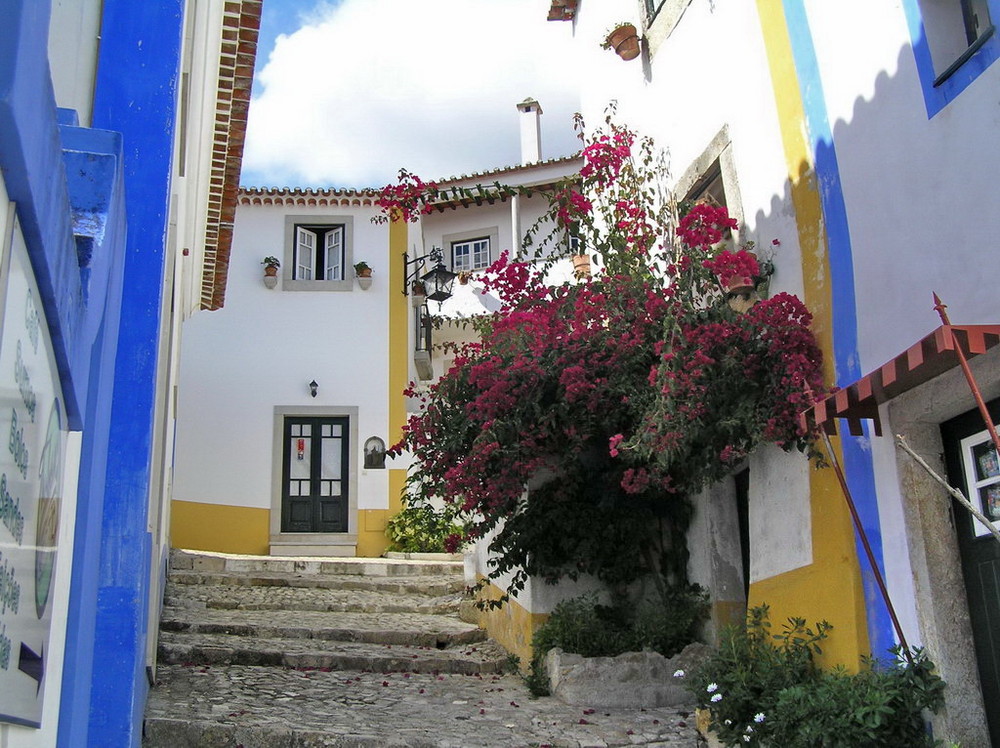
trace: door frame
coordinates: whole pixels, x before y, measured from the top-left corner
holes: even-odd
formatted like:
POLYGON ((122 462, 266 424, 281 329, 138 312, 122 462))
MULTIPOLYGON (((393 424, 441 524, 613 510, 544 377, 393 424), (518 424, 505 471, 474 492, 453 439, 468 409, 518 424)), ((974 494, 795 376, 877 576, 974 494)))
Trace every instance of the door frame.
MULTIPOLYGON (((356 545, 358 533, 358 479, 359 467, 358 420, 359 408, 355 406, 275 406, 273 410, 272 466, 270 521, 270 545, 293 546, 297 545, 309 548, 323 546, 331 548, 356 545), (286 416, 321 417, 346 417, 348 421, 348 509, 348 531, 344 533, 287 533, 281 531, 283 437, 284 423, 286 416)), ((310 551, 303 555, 312 555, 310 551)))
MULTIPOLYGON (((915 461, 893 444, 894 434, 902 434, 908 443, 941 477, 946 475, 941 424, 976 407, 961 369, 956 365, 935 378, 892 399, 881 408, 885 436, 872 440, 877 462, 888 468, 891 460, 896 474, 885 471, 885 479, 894 483, 893 490, 884 482, 878 486, 881 515, 899 510, 906 535, 907 567, 889 575, 890 594, 897 595, 896 604, 908 619, 910 605, 919 630, 913 643, 926 647, 945 683, 945 708, 933 717, 935 736, 958 741, 965 745, 989 745, 984 706, 968 614, 968 604, 950 496, 915 461), (912 590, 913 600, 907 600, 907 586, 912 590), (897 509, 884 505, 899 500, 897 509), (898 499, 888 499, 893 492, 898 499)), ((1000 346, 969 361, 986 401, 1000 397, 1000 346)))

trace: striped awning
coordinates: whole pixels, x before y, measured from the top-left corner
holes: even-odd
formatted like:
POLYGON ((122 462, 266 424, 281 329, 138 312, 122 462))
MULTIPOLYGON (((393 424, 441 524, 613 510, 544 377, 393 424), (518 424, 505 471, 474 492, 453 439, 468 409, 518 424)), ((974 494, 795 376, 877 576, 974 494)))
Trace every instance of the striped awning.
POLYGON ((1000 342, 1000 325, 942 325, 888 362, 851 384, 834 392, 816 403, 799 416, 803 426, 815 425, 824 429, 828 434, 836 434, 836 419, 846 419, 851 435, 863 435, 862 420, 873 421, 875 435, 882 436, 882 430, 877 409, 881 404, 932 379, 959 364, 959 358, 955 348, 956 341, 969 359, 985 352, 1000 342))

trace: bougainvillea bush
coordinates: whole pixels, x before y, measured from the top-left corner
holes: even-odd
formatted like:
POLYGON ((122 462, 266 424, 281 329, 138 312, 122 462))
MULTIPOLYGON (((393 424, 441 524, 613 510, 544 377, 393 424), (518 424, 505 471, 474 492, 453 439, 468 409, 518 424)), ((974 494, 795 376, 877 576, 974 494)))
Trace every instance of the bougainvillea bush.
MULTIPOLYGON (((546 263, 504 255, 484 275, 485 286, 502 300, 501 311, 473 322, 479 339, 458 349, 451 369, 424 394, 423 410, 411 419, 393 453, 409 450, 415 459, 409 491, 441 497, 458 508, 472 538, 489 535, 495 562, 490 578, 513 571, 513 589, 519 589, 528 574, 552 580, 587 572, 620 589, 640 577, 653 576, 661 593, 687 586, 684 536, 691 513, 691 496, 725 475, 763 440, 802 449, 811 442, 796 420, 809 391, 822 391, 819 348, 809 330, 810 314, 796 297, 781 293, 737 314, 726 301, 734 279, 760 282, 759 263, 750 251, 719 245, 735 224, 723 208, 697 204, 677 223, 668 191, 662 187, 663 163, 652 143, 608 118, 603 128, 585 138, 582 173, 549 191, 548 235, 530 232, 528 242, 558 252, 567 233, 577 235, 602 270, 584 282, 551 286, 545 280, 546 263)), ((395 207, 389 187, 383 208, 389 217, 415 218, 442 195, 435 188, 418 195, 408 187, 405 206, 395 207)))

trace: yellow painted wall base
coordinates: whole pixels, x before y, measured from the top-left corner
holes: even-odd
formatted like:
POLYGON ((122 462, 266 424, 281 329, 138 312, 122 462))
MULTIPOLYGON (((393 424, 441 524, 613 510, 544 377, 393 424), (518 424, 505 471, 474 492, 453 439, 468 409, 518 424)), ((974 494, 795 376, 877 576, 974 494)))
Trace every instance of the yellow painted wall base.
POLYGON ((384 554, 388 546, 388 540, 385 534, 386 524, 392 513, 388 510, 359 510, 357 546, 356 554, 360 557, 378 557, 384 554))
MULTIPOLYGON (((527 672, 532 656, 532 640, 535 633, 548 617, 548 614, 531 613, 513 600, 508 600, 501 608, 480 612, 479 626, 485 628, 491 638, 500 644, 509 652, 519 658, 521 671, 527 672)), ((479 594, 481 600, 498 600, 503 594, 502 590, 492 584, 487 584, 479 594)), ((479 574, 479 581, 484 578, 479 574)))
POLYGON ((269 510, 263 509, 174 500, 171 504, 171 546, 179 548, 251 555, 267 555, 269 551, 269 510))

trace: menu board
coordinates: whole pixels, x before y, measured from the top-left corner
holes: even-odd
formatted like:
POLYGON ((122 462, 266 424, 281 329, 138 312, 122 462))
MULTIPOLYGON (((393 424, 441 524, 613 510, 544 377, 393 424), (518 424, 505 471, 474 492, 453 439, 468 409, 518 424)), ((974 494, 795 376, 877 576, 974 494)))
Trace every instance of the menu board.
POLYGON ((20 228, 14 224, 6 279, 0 277, 2 320, 0 324, 0 720, 35 727, 40 726, 54 591, 54 571, 59 538, 59 522, 67 421, 48 327, 20 228))

